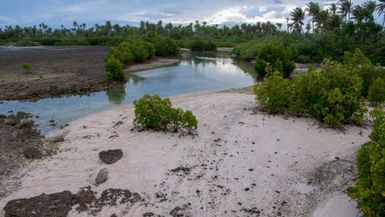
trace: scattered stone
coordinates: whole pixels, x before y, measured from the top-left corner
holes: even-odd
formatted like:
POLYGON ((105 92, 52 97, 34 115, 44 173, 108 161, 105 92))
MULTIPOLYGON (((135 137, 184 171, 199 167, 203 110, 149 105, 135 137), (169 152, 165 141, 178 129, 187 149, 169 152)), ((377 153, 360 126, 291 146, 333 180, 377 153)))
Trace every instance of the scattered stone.
POLYGON ((108 179, 108 169, 106 168, 104 168, 100 170, 97 175, 95 179, 95 182, 98 186, 99 185, 107 181, 108 179))
POLYGON ((190 174, 191 169, 187 167, 180 167, 182 166, 178 167, 174 169, 170 170, 170 171, 174 173, 178 173, 182 172, 185 176, 186 175, 190 174))
POLYGON ((38 159, 42 158, 42 153, 38 148, 34 147, 28 147, 23 150, 23 154, 26 159, 38 159))
POLYGON ((192 216, 188 213, 189 205, 187 204, 185 204, 181 206, 176 206, 175 208, 170 211, 170 215, 173 217, 185 217, 192 216))
POLYGON ((117 149, 113 150, 103 151, 99 153, 99 158, 104 162, 108 164, 112 164, 118 161, 122 158, 123 154, 122 150, 120 149, 117 149))
POLYGON ((5 217, 54 217, 66 217, 72 206, 72 193, 68 191, 62 191, 64 192, 49 194, 44 194, 34 197, 27 199, 18 199, 9 201, 4 208, 5 213, 5 217))

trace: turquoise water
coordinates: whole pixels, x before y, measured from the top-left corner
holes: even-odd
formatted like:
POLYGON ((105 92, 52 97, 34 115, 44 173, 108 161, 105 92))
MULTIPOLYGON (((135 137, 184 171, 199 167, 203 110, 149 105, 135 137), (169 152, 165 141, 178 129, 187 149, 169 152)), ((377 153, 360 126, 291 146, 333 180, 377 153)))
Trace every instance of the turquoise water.
POLYGON ((130 74, 128 82, 124 85, 116 86, 105 91, 96 92, 85 95, 72 95, 68 96, 47 98, 31 101, 2 101, 0 105, 0 113, 7 114, 14 112, 21 111, 30 113, 34 115, 34 119, 43 133, 47 133, 74 120, 92 113, 118 106, 127 105, 144 94, 158 94, 162 96, 170 96, 195 92, 208 91, 217 91, 232 88, 239 88, 252 85, 255 82, 253 76, 247 72, 249 67, 246 63, 234 61, 233 59, 226 57, 195 56, 186 60, 175 66, 155 69, 130 74), (50 120, 54 120, 57 126, 51 126, 50 120))

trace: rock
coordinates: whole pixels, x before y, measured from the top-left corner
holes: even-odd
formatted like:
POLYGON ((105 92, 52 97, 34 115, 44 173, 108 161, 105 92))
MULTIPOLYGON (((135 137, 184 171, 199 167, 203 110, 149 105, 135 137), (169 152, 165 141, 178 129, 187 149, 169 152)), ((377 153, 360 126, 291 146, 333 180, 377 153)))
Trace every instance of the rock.
POLYGON ((34 197, 27 199, 18 199, 9 201, 4 208, 5 213, 5 217, 53 217, 51 216, 60 217, 66 217, 72 206, 72 193, 68 191, 62 191, 64 192, 49 194, 44 194, 34 197))
POLYGON ((103 151, 99 153, 99 158, 104 162, 108 164, 112 164, 116 162, 122 158, 123 154, 122 150, 120 149, 117 149, 113 150, 103 151))
POLYGON ((24 157, 28 159, 38 159, 42 158, 42 153, 38 148, 34 147, 28 147, 23 150, 24 157))
POLYGON ((11 125, 12 126, 16 124, 17 122, 17 120, 16 119, 12 117, 9 117, 4 119, 4 124, 7 125, 11 125))
POLYGON ((108 172, 107 168, 103 168, 105 169, 101 169, 98 173, 95 179, 95 183, 98 185, 103 183, 107 181, 108 179, 108 172))

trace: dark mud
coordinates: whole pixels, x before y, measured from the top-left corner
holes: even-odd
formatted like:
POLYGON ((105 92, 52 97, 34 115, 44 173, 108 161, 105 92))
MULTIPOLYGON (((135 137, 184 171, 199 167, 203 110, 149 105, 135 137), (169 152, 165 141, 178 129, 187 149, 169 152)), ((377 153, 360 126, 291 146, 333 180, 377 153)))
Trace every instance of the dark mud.
POLYGON ((108 85, 105 80, 104 59, 107 55, 109 51, 109 47, 77 47, 48 47, 26 48, 10 48, 0 47, 0 100, 31 99, 68 94, 75 94, 106 89, 108 85), (22 64, 29 64, 31 68, 29 71, 22 68, 22 64))

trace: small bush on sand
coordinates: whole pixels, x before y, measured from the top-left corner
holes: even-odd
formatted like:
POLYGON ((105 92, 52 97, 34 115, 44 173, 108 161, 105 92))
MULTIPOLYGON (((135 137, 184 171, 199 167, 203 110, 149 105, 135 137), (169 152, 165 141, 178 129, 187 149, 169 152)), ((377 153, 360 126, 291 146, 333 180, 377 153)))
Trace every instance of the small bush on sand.
POLYGON ((112 56, 107 59, 105 67, 106 72, 106 76, 108 80, 113 81, 124 81, 125 79, 125 75, 123 69, 123 65, 120 61, 120 60, 112 56))
POLYGON ((191 111, 184 111, 178 108, 173 108, 171 102, 167 97, 163 99, 158 95, 151 96, 146 94, 141 98, 133 102, 135 110, 135 116, 134 123, 136 127, 141 128, 157 129, 161 129, 165 130, 171 127, 176 131, 179 129, 186 129, 190 133, 197 128, 198 121, 191 111))
POLYGON ((275 44, 266 44, 261 48, 256 57, 256 61, 254 66, 255 70, 260 78, 264 78, 267 73, 265 68, 269 65, 273 66, 276 69, 282 74, 284 78, 288 78, 295 68, 294 62, 289 59, 289 57, 288 53, 281 45, 275 44))
POLYGON ((357 154, 358 177, 355 183, 355 187, 348 189, 349 196, 358 201, 358 208, 361 210, 365 217, 381 217, 385 216, 385 142, 385 112, 380 109, 376 109, 371 112, 371 115, 374 120, 372 132, 369 137, 370 141, 362 146, 359 150, 357 154))
MULTIPOLYGON (((297 113, 308 113, 321 122, 333 127, 341 127, 342 124, 362 121, 364 110, 362 106, 361 94, 362 84, 362 80, 355 71, 344 65, 330 60, 326 60, 319 69, 309 69, 307 73, 297 75, 290 81, 283 78, 275 73, 271 76, 268 75, 261 84, 256 85, 255 90, 259 104, 263 107, 270 113, 283 113, 287 109, 292 112, 297 113)), ((266 70, 269 71, 269 66, 266 70)))
POLYGON ((385 102, 385 81, 381 78, 377 78, 371 85, 368 91, 368 98, 370 102, 377 104, 381 104, 385 102))
POLYGON ((32 71, 32 67, 31 64, 27 63, 23 63, 21 66, 23 70, 27 73, 30 73, 32 71))
MULTIPOLYGON (((283 78, 281 74, 277 71, 271 73, 273 74, 266 77, 264 81, 258 85, 255 86, 254 91, 257 97, 259 104, 268 112, 272 114, 282 113, 288 105, 289 101, 289 81, 283 78)), ((272 67, 268 70, 272 71, 272 67)))

